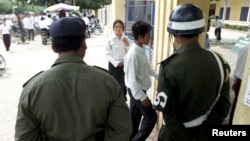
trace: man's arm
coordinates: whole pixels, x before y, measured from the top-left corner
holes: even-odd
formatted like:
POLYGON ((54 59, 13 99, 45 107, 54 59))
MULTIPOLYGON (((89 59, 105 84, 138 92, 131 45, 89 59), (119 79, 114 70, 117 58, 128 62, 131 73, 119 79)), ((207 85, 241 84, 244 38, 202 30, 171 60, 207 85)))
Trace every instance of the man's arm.
MULTIPOLYGON (((108 124, 105 133, 105 139, 103 140, 114 141, 129 141, 132 131, 132 122, 130 113, 127 105, 125 101, 124 96, 121 89, 116 89, 111 92, 115 95, 114 98, 114 100, 111 106, 108 117, 108 124)), ((115 87, 112 87, 113 90, 115 87)), ((120 88, 121 87, 116 87, 116 88, 120 88)))
POLYGON ((157 110, 162 112, 165 125, 164 126, 166 127, 162 128, 166 131, 163 131, 165 135, 169 135, 173 140, 178 141, 191 141, 192 139, 188 133, 187 133, 186 129, 183 124, 183 123, 178 116, 178 106, 175 89, 176 89, 175 84, 174 78, 169 75, 166 75, 167 71, 162 72, 162 66, 160 69, 159 76, 157 92, 156 98, 154 104, 154 108, 157 110))
POLYGON ((43 140, 42 135, 40 128, 40 124, 38 120, 36 120, 31 111, 30 104, 27 102, 29 102, 27 93, 23 92, 20 98, 20 100, 19 102, 17 116, 15 128, 15 141, 41 141, 43 140))

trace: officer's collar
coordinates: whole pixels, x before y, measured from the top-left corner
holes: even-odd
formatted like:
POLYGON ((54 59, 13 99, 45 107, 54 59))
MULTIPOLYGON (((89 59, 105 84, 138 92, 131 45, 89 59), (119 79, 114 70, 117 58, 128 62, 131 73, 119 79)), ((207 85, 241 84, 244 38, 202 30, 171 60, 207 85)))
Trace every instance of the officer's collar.
POLYGON ((189 43, 188 43, 182 46, 177 50, 176 51, 177 54, 180 54, 186 51, 193 50, 194 49, 201 48, 200 44, 197 42, 191 42, 189 43))

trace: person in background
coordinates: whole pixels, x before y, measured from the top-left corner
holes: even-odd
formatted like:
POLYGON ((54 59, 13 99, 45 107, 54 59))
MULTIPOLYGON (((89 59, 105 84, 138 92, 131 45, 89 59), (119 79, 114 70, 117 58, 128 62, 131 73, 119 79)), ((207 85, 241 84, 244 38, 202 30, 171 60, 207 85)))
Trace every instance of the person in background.
POLYGON ((52 18, 51 19, 51 14, 48 14, 46 19, 45 17, 45 19, 47 23, 48 27, 50 27, 53 22, 54 22, 52 18))
POLYGON ((3 40, 4 45, 6 49, 6 51, 9 51, 11 44, 11 37, 10 33, 11 27, 6 24, 6 19, 5 17, 2 21, 2 24, 0 26, 0 30, 3 40))
POLYGON ((150 99, 147 95, 147 91, 151 86, 151 82, 150 75, 151 75, 158 79, 158 74, 150 65, 145 54, 144 46, 148 44, 150 40, 150 36, 151 26, 150 24, 142 21, 136 21, 132 26, 132 32, 134 39, 134 43, 130 47, 130 48, 125 56, 124 61, 125 83, 128 89, 128 93, 130 97, 130 109, 132 120, 133 130, 131 138, 131 141, 145 141, 150 134, 154 127, 157 120, 157 116, 156 112, 152 107, 152 103, 150 99))
POLYGON ((210 40, 209 42, 210 38, 209 40, 209 34, 208 33, 210 29, 211 21, 209 18, 207 24, 207 29, 206 38, 205 49, 210 49, 210 40))
POLYGON ((83 19, 85 23, 85 24, 89 26, 90 22, 89 18, 86 16, 86 14, 83 15, 83 19))
POLYGON ((159 134, 159 141, 208 141, 211 134, 208 134, 210 127, 209 125, 222 125, 230 110, 230 98, 229 94, 230 90, 230 84, 229 79, 230 71, 230 67, 227 62, 222 56, 212 51, 202 48, 198 41, 200 34, 205 31, 205 22, 202 11, 197 5, 186 3, 177 6, 171 13, 169 17, 169 23, 167 29, 168 32, 180 46, 171 56, 161 62, 156 97, 154 103, 154 108, 162 113, 163 117, 163 124, 159 134), (193 25, 191 27, 187 25, 193 25))
POLYGON ((124 70, 123 72, 124 64, 124 57, 127 52, 129 48, 130 44, 128 37, 124 35, 124 22, 119 19, 118 19, 113 22, 113 27, 114 35, 108 39, 107 43, 106 44, 106 55, 109 62, 108 63, 108 69, 109 71, 114 77, 118 82, 120 85, 122 87, 125 99, 126 99, 127 89, 125 85, 124 76, 124 70))
POLYGON ((222 23, 219 19, 217 15, 215 18, 214 25, 215 23, 215 31, 214 32, 216 37, 216 41, 219 42, 220 42, 221 38, 221 29, 223 24, 222 23))
POLYGON ((41 17, 39 24, 39 25, 41 32, 45 32, 47 34, 47 38, 51 37, 50 36, 49 31, 49 27, 48 23, 44 17, 41 17))
POLYGON ((24 28, 27 30, 28 34, 28 38, 30 42, 31 40, 34 41, 34 35, 35 37, 34 32, 34 30, 35 26, 34 28, 35 22, 35 20, 31 13, 27 13, 27 18, 26 16, 23 20, 24 28))
POLYGON ((75 17, 64 17, 53 22, 49 30, 52 38, 52 49, 58 56, 51 68, 45 71, 39 73, 34 76, 23 85, 23 90, 21 94, 19 102, 15 128, 15 141, 35 141, 50 140, 61 141, 65 140, 78 141, 128 141, 132 131, 132 125, 129 110, 123 95, 121 88, 115 79, 104 69, 87 65, 83 60, 87 49, 86 40, 84 36, 86 26, 83 20, 75 17))
POLYGON ((235 95, 234 96, 233 102, 232 104, 231 111, 229 117, 229 125, 232 125, 233 121, 233 119, 237 102, 242 80, 243 79, 243 75, 245 68, 245 67, 247 60, 248 51, 250 47, 250 43, 239 49, 235 69, 233 74, 234 80, 232 87, 233 90, 235 95))
POLYGON ((86 28, 87 33, 88 31, 89 38, 90 36, 90 32, 89 28, 91 28, 90 25, 91 27, 90 22, 89 18, 85 15, 87 14, 84 14, 82 19, 83 19, 85 23, 87 25, 86 28))

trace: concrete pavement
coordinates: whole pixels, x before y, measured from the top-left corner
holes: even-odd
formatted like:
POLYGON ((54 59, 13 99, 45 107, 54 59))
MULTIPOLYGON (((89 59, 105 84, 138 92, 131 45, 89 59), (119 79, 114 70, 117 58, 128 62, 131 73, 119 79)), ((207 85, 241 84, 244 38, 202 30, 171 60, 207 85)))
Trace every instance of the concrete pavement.
MULTIPOLYGON (((58 55, 52 52, 50 45, 41 45, 41 40, 39 34, 35 39, 36 40, 27 44, 16 44, 12 43, 11 47, 9 52, 6 52, 1 40, 0 41, 0 52, 5 58, 7 65, 6 70, 0 78, 0 141, 14 141, 14 129, 16 117, 17 107, 18 102, 22 88, 22 84, 39 71, 48 69, 52 64, 58 55)), ((216 51, 222 54, 229 63, 232 69, 234 69, 237 54, 230 51, 230 47, 233 42, 240 36, 247 35, 243 32, 238 32, 231 30, 222 29, 222 39, 221 43, 216 44, 212 42, 216 39, 213 34, 214 29, 211 27, 209 34, 212 43, 210 44, 212 45, 211 49, 216 51)), ((90 65, 96 65, 107 69, 107 61, 104 55, 105 44, 107 37, 105 33, 101 35, 97 36, 93 36, 87 39, 87 43, 88 49, 84 60, 90 65)), ((157 139, 158 131, 156 127, 150 136, 146 141, 156 141, 157 139)))

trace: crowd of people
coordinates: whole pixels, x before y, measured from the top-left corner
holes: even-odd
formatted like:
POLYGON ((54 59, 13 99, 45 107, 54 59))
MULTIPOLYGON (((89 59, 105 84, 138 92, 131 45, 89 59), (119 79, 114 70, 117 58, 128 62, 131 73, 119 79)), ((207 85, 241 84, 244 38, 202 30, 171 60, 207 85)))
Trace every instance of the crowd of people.
MULTIPOLYGON (((15 141, 56 140, 70 140, 99 141, 103 140, 116 141, 145 141, 152 131, 157 121, 157 111, 163 113, 163 124, 158 137, 158 141, 209 141, 209 136, 207 132, 211 125, 221 125, 230 112, 231 106, 229 93, 230 89, 230 83, 229 79, 230 67, 226 60, 220 55, 198 42, 200 34, 205 32, 206 26, 204 15, 200 8, 193 4, 182 4, 175 7, 169 17, 169 23, 167 27, 167 31, 175 42, 180 45, 173 54, 161 62, 159 71, 155 70, 147 59, 144 48, 150 41, 151 24, 143 21, 136 21, 132 26, 133 44, 124 33, 124 22, 117 18, 113 23, 113 35, 108 38, 105 46, 108 63, 108 70, 95 66, 89 66, 84 60, 87 47, 85 34, 88 23, 85 18, 71 16, 58 18, 53 20, 50 16, 40 15, 34 18, 30 13, 22 20, 30 41, 34 40, 34 27, 36 22, 43 29, 47 31, 52 39, 52 49, 58 56, 51 68, 45 71, 40 72, 27 81, 23 86, 19 102, 15 130, 15 141), (151 75, 158 81, 156 99, 150 99, 147 92, 151 86, 151 75), (127 106, 127 97, 129 97, 130 102, 127 106)), ((1 27, 2 34, 7 34, 5 30, 1 27)), ((5 43, 9 50, 8 42, 5 43)), ((10 36, 5 35, 4 39, 10 36)))

